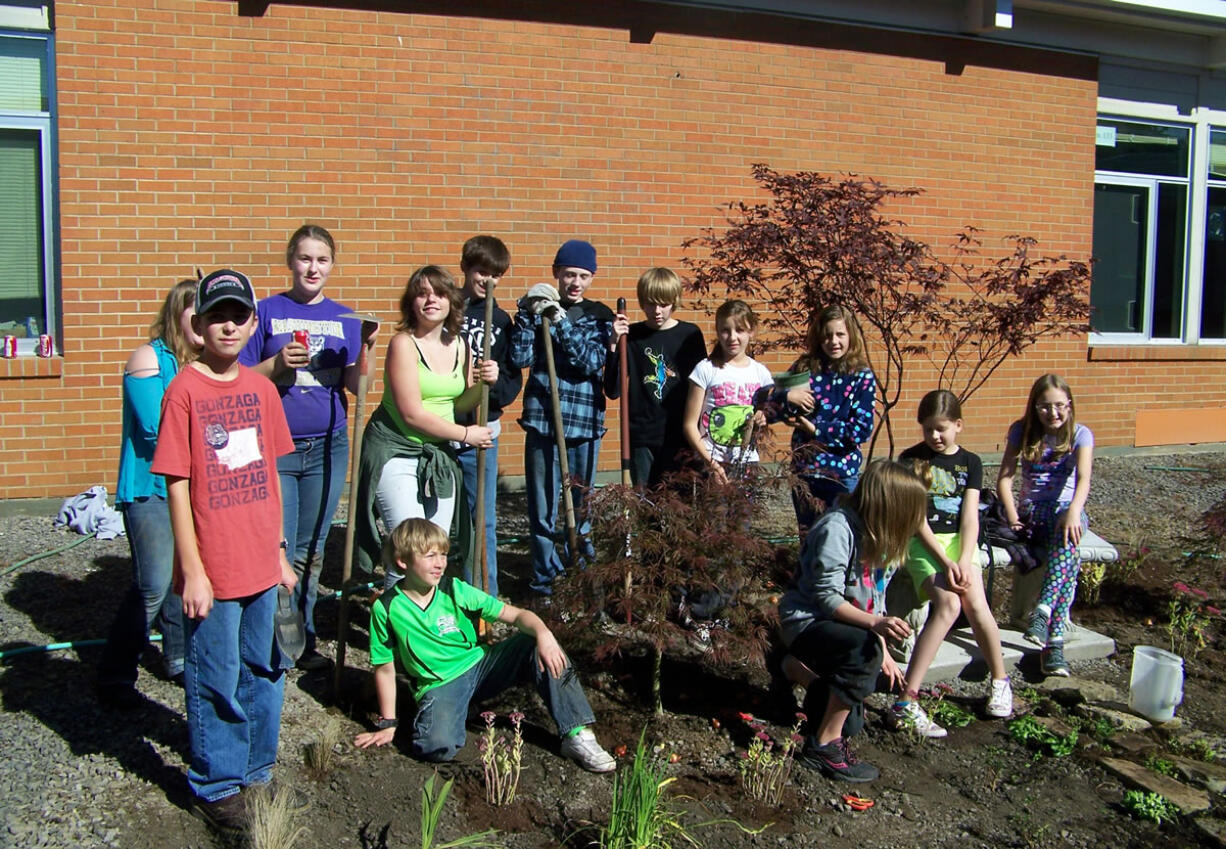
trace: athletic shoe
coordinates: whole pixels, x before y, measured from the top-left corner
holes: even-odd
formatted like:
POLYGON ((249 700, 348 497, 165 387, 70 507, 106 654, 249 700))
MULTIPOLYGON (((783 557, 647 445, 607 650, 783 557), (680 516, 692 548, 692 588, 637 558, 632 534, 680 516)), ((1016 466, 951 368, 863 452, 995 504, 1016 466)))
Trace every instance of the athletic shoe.
POLYGON ((988 716, 998 718, 1005 718, 1011 715, 1013 711, 1013 696, 1010 679, 1007 677, 999 680, 993 679, 991 683, 991 692, 986 704, 985 712, 988 716))
POLYGON ((561 743, 561 754, 565 757, 572 759, 585 770, 596 773, 607 773, 616 769, 616 760, 600 746, 594 733, 590 728, 584 728, 577 733, 564 738, 561 743))
POLYGON ((1047 645, 1041 654, 1041 669, 1044 674, 1059 677, 1070 677, 1070 668, 1064 657, 1062 642, 1054 642, 1047 645))
POLYGON ((870 782, 879 777, 879 770, 875 766, 860 761, 850 749, 842 737, 823 745, 817 743, 815 737, 809 736, 806 740, 799 762, 805 767, 820 772, 827 777, 836 780, 858 783, 870 782))
POLYGON ((239 837, 246 833, 248 826, 247 808, 244 796, 240 793, 235 793, 221 799, 209 802, 197 797, 192 804, 192 813, 207 824, 220 835, 232 838, 239 837))
POLYGON ((1050 625, 1050 616, 1037 609, 1031 615, 1029 625, 1023 636, 1028 641, 1042 647, 1047 644, 1050 625))
POLYGON ((948 732, 929 717, 917 701, 912 700, 904 704, 895 704, 887 715, 887 723, 895 730, 904 730, 912 732, 922 737, 937 739, 946 737, 948 732))

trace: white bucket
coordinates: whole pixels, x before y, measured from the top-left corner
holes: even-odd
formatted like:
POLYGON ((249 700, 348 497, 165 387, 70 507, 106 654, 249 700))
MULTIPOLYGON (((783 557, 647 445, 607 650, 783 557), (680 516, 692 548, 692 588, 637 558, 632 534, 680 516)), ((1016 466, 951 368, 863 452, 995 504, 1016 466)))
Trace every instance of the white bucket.
POLYGON ((1176 654, 1151 646, 1135 646, 1134 650, 1130 684, 1129 707, 1137 713, 1154 722, 1167 722, 1173 718, 1176 706, 1183 701, 1183 659, 1176 654))

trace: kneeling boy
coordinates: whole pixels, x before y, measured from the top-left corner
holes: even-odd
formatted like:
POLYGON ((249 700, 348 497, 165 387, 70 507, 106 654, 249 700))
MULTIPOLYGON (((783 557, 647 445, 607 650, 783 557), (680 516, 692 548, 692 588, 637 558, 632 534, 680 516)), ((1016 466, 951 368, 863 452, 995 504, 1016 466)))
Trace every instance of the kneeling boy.
POLYGON ((532 680, 559 730, 562 754, 591 772, 610 772, 616 761, 602 749, 589 726, 596 721, 572 666, 551 632, 536 614, 508 605, 452 577, 444 577, 449 543, 446 533, 427 520, 407 518, 390 535, 390 549, 405 578, 373 604, 370 630, 371 656, 381 717, 375 731, 357 735, 354 744, 360 748, 385 745, 394 738, 396 726, 396 675, 394 659, 398 658, 413 682, 417 711, 413 724, 412 753, 433 763, 452 760, 464 744, 466 719, 470 701, 487 699, 518 683, 532 680), (476 619, 515 625, 522 633, 488 647, 477 641, 476 619))

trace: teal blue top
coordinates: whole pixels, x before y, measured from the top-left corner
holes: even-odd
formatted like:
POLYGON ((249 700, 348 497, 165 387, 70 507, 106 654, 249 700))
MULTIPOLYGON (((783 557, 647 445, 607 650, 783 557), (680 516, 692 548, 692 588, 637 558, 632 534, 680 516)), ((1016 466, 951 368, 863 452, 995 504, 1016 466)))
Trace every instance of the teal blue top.
POLYGON ((166 497, 166 489, 163 477, 150 471, 160 421, 162 401, 166 388, 179 371, 179 364, 174 354, 160 338, 150 343, 157 358, 158 370, 157 375, 141 376, 124 375, 123 384, 122 443, 115 503, 121 504, 152 496, 166 497))

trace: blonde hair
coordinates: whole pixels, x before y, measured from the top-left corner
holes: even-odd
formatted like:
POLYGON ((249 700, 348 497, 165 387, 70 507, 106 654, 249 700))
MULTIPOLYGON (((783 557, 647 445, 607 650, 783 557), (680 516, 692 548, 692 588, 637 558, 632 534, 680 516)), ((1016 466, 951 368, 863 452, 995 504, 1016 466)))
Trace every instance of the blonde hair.
POLYGON ((195 305, 198 283, 195 279, 184 279, 175 284, 167 295, 157 316, 149 327, 149 341, 161 339, 182 366, 198 356, 200 349, 194 346, 184 333, 180 320, 182 313, 195 305))
POLYGON ((800 369, 814 372, 829 371, 844 374, 853 374, 869 366, 865 344, 858 320, 852 311, 840 306, 834 305, 826 307, 814 314, 810 322, 806 336, 806 356, 799 361, 800 369), (822 340, 823 332, 829 323, 836 320, 844 322, 848 335, 848 347, 843 357, 836 361, 830 361, 822 348, 822 340))
POLYGON ((864 558, 876 564, 885 565, 902 561, 912 536, 917 533, 925 517, 928 493, 926 484, 909 466, 896 460, 882 459, 871 462, 862 475, 854 492, 843 502, 859 516, 863 531, 861 546, 864 558))
POLYGON ((638 299, 643 303, 652 304, 670 305, 675 308, 678 306, 682 289, 682 284, 678 275, 670 269, 663 267, 653 267, 645 271, 638 279, 636 289, 638 299))
POLYGON ((1075 407, 1073 395, 1067 382, 1057 374, 1049 373, 1043 375, 1035 381, 1030 391, 1024 416, 1019 454, 1025 460, 1032 463, 1041 459, 1044 449, 1044 440, 1046 431, 1039 417, 1037 407, 1039 397, 1051 388, 1062 392, 1067 396, 1069 408, 1067 418, 1057 432, 1055 444, 1051 446, 1053 451, 1060 455, 1071 452, 1076 425, 1075 407))
POLYGON ((424 555, 433 549, 446 554, 449 550, 450 542, 446 531, 428 520, 420 518, 409 518, 401 522, 388 537, 390 552, 395 559, 401 562, 410 563, 416 555, 424 555))

